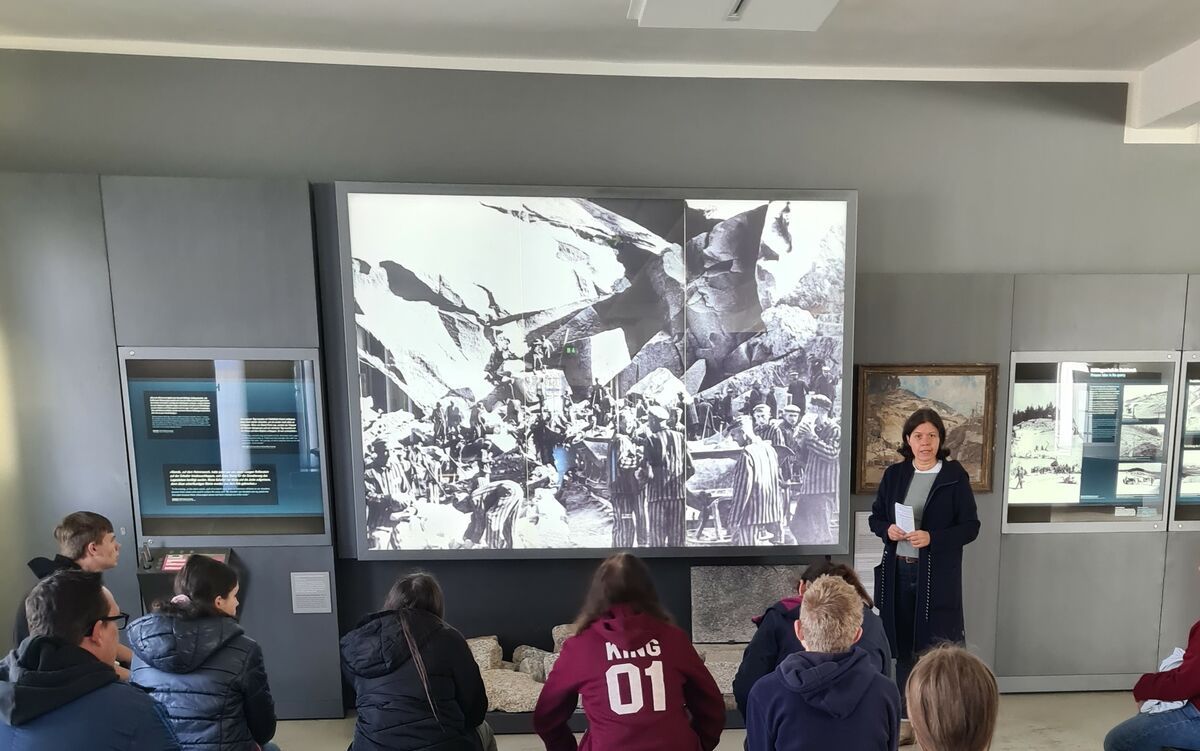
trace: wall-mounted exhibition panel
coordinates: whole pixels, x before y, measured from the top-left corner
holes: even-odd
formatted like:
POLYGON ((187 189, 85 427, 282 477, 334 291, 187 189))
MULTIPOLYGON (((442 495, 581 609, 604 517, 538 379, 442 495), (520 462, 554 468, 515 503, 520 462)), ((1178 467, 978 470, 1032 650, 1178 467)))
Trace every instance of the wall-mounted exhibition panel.
POLYGON ((1000 597, 997 630, 996 673, 1006 677, 1044 677, 1052 684, 1052 677, 1091 675, 1099 676, 1128 675, 1127 683, 1112 688, 1129 689, 1136 677, 1157 664, 1163 590, 1157 585, 1164 565, 1167 534, 1153 533, 1089 534, 1003 535, 1001 547, 1000 597))
POLYGON ((1086 274, 1058 275, 1017 275, 1014 296, 1012 344, 1015 351, 1092 350, 1178 350, 1182 339, 1187 275, 1090 275, 1086 274))
POLYGON ((1200 531, 1200 350, 1182 353, 1181 375, 1179 381, 1179 390, 1182 396, 1176 422, 1178 436, 1173 477, 1175 494, 1171 517, 1171 529, 1200 531))
POLYGON ((1166 508, 1171 493, 1179 360, 1179 352, 1018 352, 1012 354, 1004 528, 1004 532, 1091 532, 1165 529, 1166 508))
POLYGON ((237 545, 329 545, 330 539, 317 350, 121 347, 120 358, 139 537, 154 546, 237 545))
POLYGON ((112 294, 118 342, 122 345, 191 347, 317 347, 319 343, 310 197, 304 182, 178 178, 103 177, 102 184, 105 225, 112 276, 112 294))
POLYGON ((852 192, 736 192, 338 184, 317 189, 318 206, 332 205, 334 231, 321 227, 319 236, 338 245, 322 249, 323 304, 340 307, 326 340, 341 340, 343 361, 330 363, 348 387, 335 419, 347 421, 349 486, 339 489, 353 504, 354 552, 369 558, 593 556, 632 546, 648 556, 844 552, 849 546, 842 499, 848 491, 850 395, 843 387, 852 362, 855 196, 852 192))

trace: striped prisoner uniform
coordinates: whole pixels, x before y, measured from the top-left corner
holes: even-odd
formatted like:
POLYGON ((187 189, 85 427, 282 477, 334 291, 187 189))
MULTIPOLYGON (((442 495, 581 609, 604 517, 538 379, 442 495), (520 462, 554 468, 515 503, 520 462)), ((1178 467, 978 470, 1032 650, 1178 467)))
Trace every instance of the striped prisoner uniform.
POLYGON ((780 472, 777 454, 773 446, 764 442, 755 442, 744 447, 735 470, 731 515, 731 525, 734 531, 733 545, 747 546, 756 544, 755 531, 760 527, 778 529, 783 517, 783 498, 780 487, 780 472))
POLYGON ((812 425, 812 432, 800 431, 800 451, 803 458, 803 469, 797 495, 797 506, 789 525, 798 543, 830 544, 836 542, 832 533, 832 520, 837 511, 837 501, 840 488, 840 426, 835 422, 826 418, 818 418, 812 425))
POLYGON ((640 462, 636 444, 627 436, 618 434, 610 441, 608 457, 608 483, 613 516, 613 547, 618 548, 632 547, 640 543, 645 544, 647 533, 640 484, 637 477, 637 472, 640 462))
POLYGON ((410 490, 410 481, 397 462, 393 462, 390 456, 384 463, 368 467, 364 470, 364 481, 367 511, 367 523, 368 529, 385 526, 391 527, 391 514, 401 510, 400 500, 410 490))
POLYGON ((779 424, 769 422, 763 425, 754 427, 754 431, 757 436, 777 449, 788 446, 784 431, 779 424))
POLYGON ((657 547, 682 547, 684 543, 686 481, 691 472, 691 463, 683 433, 674 430, 664 429, 648 436, 644 441, 644 455, 643 464, 648 478, 645 490, 647 521, 647 545, 657 547))

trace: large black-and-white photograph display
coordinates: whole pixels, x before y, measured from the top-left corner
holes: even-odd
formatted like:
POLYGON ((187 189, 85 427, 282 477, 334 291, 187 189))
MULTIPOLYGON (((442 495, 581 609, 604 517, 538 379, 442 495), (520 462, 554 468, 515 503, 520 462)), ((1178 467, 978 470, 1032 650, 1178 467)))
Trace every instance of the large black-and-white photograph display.
POLYGON ((347 198, 362 437, 368 550, 573 549, 739 547, 836 544, 841 471, 848 202, 841 200, 706 200, 436 195, 350 192, 347 198))

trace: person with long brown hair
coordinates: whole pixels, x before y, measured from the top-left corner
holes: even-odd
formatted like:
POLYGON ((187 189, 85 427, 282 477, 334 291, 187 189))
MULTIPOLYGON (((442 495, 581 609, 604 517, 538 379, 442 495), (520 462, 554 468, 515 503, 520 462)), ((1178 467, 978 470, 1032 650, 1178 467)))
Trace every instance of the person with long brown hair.
POLYGON ((748 697, 753 686, 759 679, 771 673, 788 656, 805 649, 795 632, 805 591, 820 577, 828 575, 842 579, 852 586, 862 602, 862 635, 856 646, 866 651, 881 674, 890 678, 892 671, 892 659, 889 643, 880 617, 872 610, 874 603, 854 570, 845 564, 835 564, 826 557, 807 566, 796 584, 796 595, 784 598, 753 619, 758 629, 744 651, 742 661, 733 682, 733 692, 739 710, 745 718, 748 697))
POLYGON ((495 741, 485 721, 487 698, 479 669, 463 636, 444 621, 444 596, 436 579, 429 574, 415 573, 400 578, 391 586, 382 611, 369 615, 340 640, 343 668, 355 691, 357 715, 352 751, 415 751, 422 748, 443 751, 477 751, 495 748, 495 741))
MULTIPOLYGON (((875 569, 875 595, 897 665, 896 680, 901 693, 919 654, 940 642, 966 643, 962 594, 962 560, 964 547, 978 537, 980 523, 968 473, 960 463, 951 459, 945 446, 947 437, 944 422, 936 410, 924 408, 915 411, 905 422, 898 452, 905 459, 886 468, 869 519, 870 529, 885 542, 881 563, 875 569), (916 529, 904 529, 897 525, 896 506, 910 507, 916 529)), ((901 746, 912 742, 912 731, 906 722, 901 729, 901 746)), ((902 701, 902 716, 907 718, 906 704, 902 701)))
POLYGON ((958 646, 943 644, 922 655, 909 677, 906 692, 910 719, 917 743, 923 751, 986 751, 990 746, 997 721, 999 700, 997 683, 993 674, 979 658, 958 646))
POLYGON ((182 748, 209 751, 279 751, 270 741, 276 731, 276 716, 260 646, 244 633, 237 621, 240 589, 238 574, 230 565, 201 554, 192 554, 175 578, 173 598, 155 605, 153 612, 131 623, 128 630, 134 658, 131 681, 152 691, 152 695, 165 709, 182 748))
POLYGON ((534 712, 533 725, 548 751, 576 751, 576 741, 567 723, 582 696, 589 727, 579 747, 585 751, 656 751, 667 748, 683 751, 713 751, 724 727, 725 713, 721 692, 685 633, 677 627, 661 604, 646 564, 629 553, 620 553, 605 560, 597 569, 575 624, 576 634, 567 640, 542 690, 534 712))

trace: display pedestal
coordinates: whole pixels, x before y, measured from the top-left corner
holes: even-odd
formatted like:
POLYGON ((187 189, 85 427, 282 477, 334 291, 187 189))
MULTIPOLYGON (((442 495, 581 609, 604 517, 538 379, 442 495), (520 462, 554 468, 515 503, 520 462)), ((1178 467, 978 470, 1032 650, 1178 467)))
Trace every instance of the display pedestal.
POLYGON ((171 547, 149 550, 150 556, 148 561, 139 556, 139 569, 137 574, 144 611, 148 613, 152 611, 154 603, 169 600, 174 594, 174 579, 189 557, 196 554, 205 555, 231 565, 233 558, 233 550, 227 547, 171 547))

